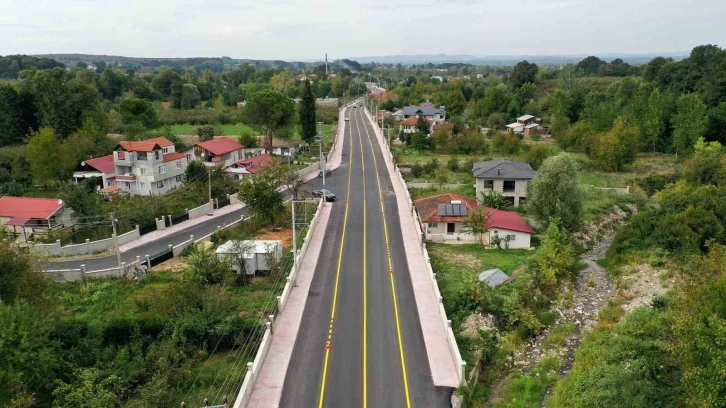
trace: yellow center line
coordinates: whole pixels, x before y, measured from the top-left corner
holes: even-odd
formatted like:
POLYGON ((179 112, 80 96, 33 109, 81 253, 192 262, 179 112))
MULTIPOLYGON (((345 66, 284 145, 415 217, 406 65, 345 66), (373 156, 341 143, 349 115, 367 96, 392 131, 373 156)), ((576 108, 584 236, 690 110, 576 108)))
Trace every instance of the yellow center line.
POLYGON ((383 221, 385 239, 387 256, 389 268, 389 272, 394 309, 394 314, 395 318, 401 364, 404 386, 406 405, 409 408, 411 407, 407 376, 404 353, 398 308, 396 294, 394 273, 389 243, 389 237, 386 218, 385 217, 385 208, 375 152, 367 126, 364 127, 373 158, 376 177, 377 181, 381 212, 383 221))
MULTIPOLYGON (((345 209, 343 231, 341 239, 340 247, 337 266, 336 275, 330 321, 328 329, 328 334, 325 349, 325 355, 319 399, 319 408, 323 408, 328 365, 330 354, 334 319, 336 310, 339 281, 342 264, 343 252, 347 227, 351 186, 352 160, 352 139, 349 141, 349 167, 348 184, 345 209)), ((350 137, 352 138, 352 130, 350 137)))

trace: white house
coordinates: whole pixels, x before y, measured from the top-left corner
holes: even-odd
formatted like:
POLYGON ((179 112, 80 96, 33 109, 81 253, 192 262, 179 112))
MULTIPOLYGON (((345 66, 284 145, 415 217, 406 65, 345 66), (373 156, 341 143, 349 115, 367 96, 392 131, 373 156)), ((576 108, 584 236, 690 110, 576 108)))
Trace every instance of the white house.
POLYGON ((108 187, 115 186, 115 182, 111 180, 115 177, 116 168, 115 167, 113 154, 105 156, 99 157, 86 160, 81 163, 73 174, 73 178, 74 182, 79 183, 87 179, 96 178, 97 180, 97 189, 103 189, 108 187))
POLYGON ((65 206, 62 200, 49 198, 38 198, 5 196, 0 198, 0 224, 10 233, 20 237, 22 241, 26 241, 29 236, 38 230, 45 230, 59 226, 72 226, 74 222, 72 216, 73 211, 65 206))
POLYGON ((206 141, 197 143, 188 149, 182 152, 186 154, 188 161, 200 161, 207 166, 215 166, 220 164, 226 167, 231 165, 236 162, 245 158, 245 147, 233 139, 226 137, 219 137, 206 141))
POLYGON ((517 207, 522 205, 526 202, 528 182, 535 177, 536 173, 528 163, 505 160, 489 160, 491 161, 478 162, 474 163, 473 170, 473 175, 476 180, 476 194, 479 198, 482 193, 487 194, 493 191, 499 191, 513 206, 517 207))
POLYGON ((158 137, 141 141, 121 141, 113 154, 116 175, 108 180, 114 182, 119 191, 132 195, 158 195, 163 194, 182 185, 182 179, 188 163, 186 155, 175 151, 174 143, 163 137, 158 137))
MULTIPOLYGON (((437 242, 464 241, 475 242, 477 238, 472 234, 464 231, 464 221, 473 208, 477 207, 477 200, 455 194, 449 193, 420 199, 414 202, 422 223, 426 240, 437 242)), ((485 245, 489 245, 494 237, 499 237, 502 242, 500 246, 512 249, 521 248, 530 248, 530 239, 534 232, 520 215, 516 212, 500 210, 492 208, 485 208, 488 214, 487 231, 482 238, 485 245), (504 245, 504 240, 508 240, 508 245, 504 245)))

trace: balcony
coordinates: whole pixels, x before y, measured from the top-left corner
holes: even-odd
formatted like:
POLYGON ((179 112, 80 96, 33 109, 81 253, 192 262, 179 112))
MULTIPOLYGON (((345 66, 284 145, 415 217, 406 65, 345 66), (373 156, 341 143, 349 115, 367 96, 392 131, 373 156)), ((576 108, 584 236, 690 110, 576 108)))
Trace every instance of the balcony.
POLYGON ((134 162, 132 153, 124 151, 114 151, 114 161, 115 165, 120 166, 132 166, 134 162))
POLYGON ((118 181, 130 182, 136 180, 136 176, 134 174, 128 173, 127 174, 119 175, 115 176, 115 180, 118 181))

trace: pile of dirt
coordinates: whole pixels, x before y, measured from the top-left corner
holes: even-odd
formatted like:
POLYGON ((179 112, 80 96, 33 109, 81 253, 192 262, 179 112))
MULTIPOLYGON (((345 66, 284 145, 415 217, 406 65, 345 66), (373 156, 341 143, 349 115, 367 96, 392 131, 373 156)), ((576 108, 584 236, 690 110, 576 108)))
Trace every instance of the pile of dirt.
POLYGON ((621 280, 625 287, 625 297, 629 299, 621 307, 628 313, 641 306, 651 305, 654 298, 664 294, 673 283, 673 277, 667 277, 665 269, 658 269, 646 264, 640 264, 642 265, 623 267, 623 273, 628 275, 622 277, 621 280))
POLYGON ((494 316, 490 314, 485 315, 479 312, 474 312, 467 317, 461 326, 461 335, 472 338, 477 337, 479 330, 488 331, 494 329, 494 316))
POLYGON ((600 220, 596 222, 587 223, 581 231, 573 235, 573 243, 578 246, 586 248, 590 247, 598 241, 600 237, 613 234, 625 221, 628 216, 637 212, 637 206, 630 204, 627 207, 629 211, 625 211, 615 204, 611 209, 611 212, 600 220))
MULTIPOLYGON (((262 240, 277 240, 282 241, 284 247, 292 247, 292 229, 282 229, 278 231, 268 231, 261 234, 255 239, 262 240)), ((298 243, 298 245, 302 245, 302 243, 298 243)))

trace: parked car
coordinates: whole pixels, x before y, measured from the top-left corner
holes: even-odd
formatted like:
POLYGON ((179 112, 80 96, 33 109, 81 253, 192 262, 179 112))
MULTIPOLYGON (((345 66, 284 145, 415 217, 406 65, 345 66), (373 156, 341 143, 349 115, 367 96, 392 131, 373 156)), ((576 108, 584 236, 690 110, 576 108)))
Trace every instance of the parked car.
MULTIPOLYGON (((329 169, 325 169, 325 176, 330 176, 332 172, 333 171, 329 169)), ((323 170, 320 170, 318 176, 320 178, 324 177, 323 176, 323 170)))
POLYGON ((324 197, 326 202, 327 201, 335 201, 336 199, 336 195, 330 191, 326 189, 322 189, 320 190, 316 190, 311 193, 315 197, 324 197))

